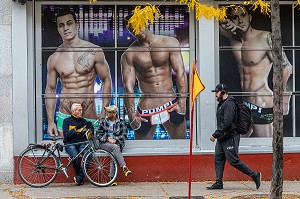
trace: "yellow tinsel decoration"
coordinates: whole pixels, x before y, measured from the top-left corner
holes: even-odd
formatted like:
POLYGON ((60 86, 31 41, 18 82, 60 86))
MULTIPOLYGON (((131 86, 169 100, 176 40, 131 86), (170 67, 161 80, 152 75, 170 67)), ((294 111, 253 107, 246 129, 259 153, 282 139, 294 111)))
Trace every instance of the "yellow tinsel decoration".
MULTIPOLYGON (((256 10, 259 6, 260 8, 260 12, 269 16, 270 16, 271 9, 270 8, 270 4, 266 2, 263 0, 256 0, 250 8, 251 9, 256 10)), ((249 5, 254 1, 252 0, 248 0, 250 1, 245 1, 244 3, 245 5, 249 5)))
POLYGON ((195 10, 196 15, 196 19, 200 21, 201 17, 205 17, 205 18, 210 20, 214 17, 218 20, 222 20, 226 18, 226 9, 225 7, 217 8, 213 8, 215 7, 205 5, 200 3, 200 0, 175 0, 175 2, 179 2, 181 4, 186 4, 188 7, 188 12, 192 11, 190 10, 195 10))
POLYGON ((140 7, 142 6, 136 6, 134 10, 132 11, 133 15, 129 20, 128 23, 129 26, 133 27, 133 32, 134 34, 138 34, 140 30, 145 29, 148 24, 150 23, 154 23, 155 19, 155 18, 159 18, 161 15, 160 11, 157 9, 155 5, 147 4, 148 5, 143 8, 140 7))
POLYGON ((300 10, 300 0, 297 0, 297 4, 295 6, 296 8, 298 5, 300 10))
MULTIPOLYGON (((242 6, 233 5, 217 8, 203 4, 200 3, 201 0, 173 0, 176 2, 180 2, 180 4, 186 4, 188 7, 188 12, 195 10, 196 17, 197 21, 201 19, 201 17, 205 17, 205 19, 211 20, 214 16, 216 20, 224 20, 226 17, 226 9, 229 7, 234 7, 238 8, 242 6)), ((140 6, 136 6, 134 10, 132 11, 133 15, 128 22, 128 23, 133 29, 134 34, 138 34, 140 29, 145 29, 149 23, 154 23, 155 19, 161 16, 159 9, 157 9, 155 5, 148 4, 143 8, 140 6)), ((260 12, 269 16, 271 11, 270 4, 263 0, 249 0, 244 2, 244 5, 248 5, 253 4, 249 9, 255 10, 260 7, 260 12)), ((98 0, 89 0, 90 3, 94 3, 98 0)), ((295 6, 300 6, 300 0, 297 0, 297 5, 295 6)))

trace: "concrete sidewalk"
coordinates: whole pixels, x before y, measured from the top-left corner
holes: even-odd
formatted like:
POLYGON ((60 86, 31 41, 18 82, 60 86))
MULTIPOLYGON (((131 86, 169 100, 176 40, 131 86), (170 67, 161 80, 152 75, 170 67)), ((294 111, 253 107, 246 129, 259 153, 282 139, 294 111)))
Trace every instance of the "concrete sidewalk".
MULTIPOLYGON (((83 198, 90 199, 94 198, 97 199, 110 199, 112 198, 119 199, 180 199, 187 198, 188 194, 188 183, 180 182, 150 182, 148 183, 119 183, 118 186, 100 188, 88 183, 82 186, 76 186, 72 183, 68 184, 57 184, 53 183, 46 187, 42 188, 32 188, 25 185, 3 184, 0 185, 0 198, 7 199, 16 199, 14 198, 23 199, 66 199, 75 198, 79 199, 83 198)), ((262 194, 269 195, 271 181, 263 181, 259 190, 256 190, 254 182, 250 181, 232 181, 230 182, 224 182, 224 190, 207 190, 205 186, 210 186, 211 182, 192 182, 192 199, 211 198, 227 199, 236 197, 239 198, 262 198, 252 196, 255 195, 262 194), (242 197, 240 196, 253 195, 249 197, 242 197)), ((285 197, 288 198, 300 198, 300 181, 284 181, 284 195, 295 195, 292 197, 285 197)))

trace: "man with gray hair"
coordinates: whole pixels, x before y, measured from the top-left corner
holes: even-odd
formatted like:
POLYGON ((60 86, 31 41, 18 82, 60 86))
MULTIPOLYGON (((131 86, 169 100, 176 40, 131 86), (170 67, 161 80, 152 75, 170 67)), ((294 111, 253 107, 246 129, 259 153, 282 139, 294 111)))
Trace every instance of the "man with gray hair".
MULTIPOLYGON (((85 145, 86 144, 81 142, 86 141, 86 137, 80 132, 83 132, 88 128, 92 126, 92 123, 82 118, 82 108, 81 104, 77 103, 73 103, 71 106, 71 116, 63 120, 63 132, 64 138, 63 143, 69 145, 65 147, 65 151, 68 153, 71 158, 76 157, 78 153, 84 149, 85 145)), ((83 179, 84 176, 83 171, 78 160, 78 158, 76 158, 73 162, 73 167, 75 171, 75 175, 74 179, 77 186, 83 185, 84 182, 83 179)))

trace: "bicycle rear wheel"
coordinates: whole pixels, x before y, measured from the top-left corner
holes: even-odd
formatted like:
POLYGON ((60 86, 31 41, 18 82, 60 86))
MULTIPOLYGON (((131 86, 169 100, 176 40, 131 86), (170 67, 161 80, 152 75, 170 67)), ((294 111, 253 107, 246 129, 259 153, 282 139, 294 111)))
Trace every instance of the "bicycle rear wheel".
POLYGON ((103 187, 109 186, 116 180, 118 173, 118 163, 114 156, 110 153, 104 150, 99 149, 95 151, 90 151, 86 153, 83 159, 83 168, 84 174, 91 183, 96 186, 103 187))
POLYGON ((25 149, 20 155, 18 161, 18 171, 19 175, 23 182, 30 186, 35 187, 43 187, 48 185, 54 180, 57 175, 58 160, 55 154, 50 154, 50 150, 47 149, 41 146, 33 146, 25 149))

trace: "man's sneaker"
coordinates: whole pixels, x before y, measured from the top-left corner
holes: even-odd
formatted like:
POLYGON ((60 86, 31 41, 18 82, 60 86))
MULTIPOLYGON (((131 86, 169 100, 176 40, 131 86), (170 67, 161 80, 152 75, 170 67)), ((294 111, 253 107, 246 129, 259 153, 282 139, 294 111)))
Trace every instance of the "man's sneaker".
POLYGON ((259 172, 257 172, 257 174, 254 178, 253 176, 253 181, 254 181, 256 185, 256 189, 260 189, 259 188, 261 184, 261 182, 262 174, 259 172))
POLYGON ((205 187, 209 190, 220 189, 223 189, 223 185, 221 184, 214 183, 214 184, 208 187, 205 187))
POLYGON ((110 185, 113 186, 117 186, 117 182, 114 182, 110 185))
MULTIPOLYGON (((117 182, 115 181, 110 185, 113 186, 117 186, 117 182)), ((112 180, 112 178, 109 179, 112 180)))
POLYGON ((76 186, 80 186, 84 184, 84 181, 82 180, 77 180, 75 176, 74 178, 75 184, 76 186))
POLYGON ((125 175, 126 176, 130 175, 132 173, 128 168, 127 166, 123 166, 123 170, 125 175))

